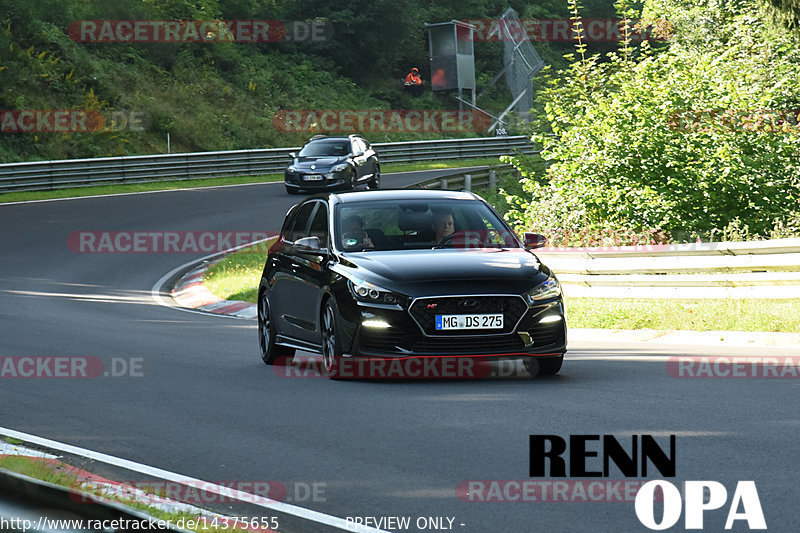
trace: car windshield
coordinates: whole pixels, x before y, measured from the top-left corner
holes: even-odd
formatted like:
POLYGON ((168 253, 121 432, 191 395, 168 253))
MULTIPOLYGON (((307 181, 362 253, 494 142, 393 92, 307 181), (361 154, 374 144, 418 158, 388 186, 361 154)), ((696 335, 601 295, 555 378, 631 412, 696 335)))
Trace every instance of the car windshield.
POLYGON ((351 251, 456 248, 496 248, 519 247, 519 241, 498 216, 480 200, 437 199, 433 200, 384 201, 369 201, 338 205, 335 211, 335 237, 337 247, 342 250, 351 251))
POLYGON ((315 141, 308 144, 300 151, 299 156, 303 157, 340 156, 348 155, 350 151, 350 142, 346 140, 323 140, 321 141, 315 141))

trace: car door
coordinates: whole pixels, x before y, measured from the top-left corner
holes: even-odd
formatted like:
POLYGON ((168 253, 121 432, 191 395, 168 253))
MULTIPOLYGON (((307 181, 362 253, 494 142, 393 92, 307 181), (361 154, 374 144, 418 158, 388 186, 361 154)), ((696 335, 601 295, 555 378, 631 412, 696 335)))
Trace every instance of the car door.
POLYGON ((294 209, 282 233, 283 246, 274 253, 270 253, 268 260, 270 263, 268 275, 271 285, 269 296, 271 310, 279 333, 296 336, 298 327, 294 318, 298 313, 294 308, 294 299, 292 295, 292 289, 295 284, 294 278, 296 267, 291 266, 295 263, 295 249, 294 242, 306 235, 316 205, 313 201, 301 205, 294 209))
POLYGON ((363 181, 365 175, 369 174, 368 157, 366 153, 366 147, 360 139, 356 137, 351 139, 351 150, 356 170, 357 181, 363 181))
MULTIPOLYGON (((326 265, 328 258, 326 253, 308 252, 293 244, 290 264, 291 274, 291 282, 289 286, 289 293, 291 314, 287 313, 286 319, 293 327, 293 336, 308 342, 320 344, 320 310, 323 291, 327 274, 326 265)), ((328 210, 325 202, 317 200, 310 203, 314 206, 309 223, 302 237, 318 237, 322 249, 329 250, 328 210)))
POLYGON ((366 159, 365 168, 366 169, 365 174, 370 178, 374 176, 377 171, 378 163, 377 153, 375 151, 371 146, 369 142, 364 139, 359 139, 363 144, 365 148, 365 154, 366 159))

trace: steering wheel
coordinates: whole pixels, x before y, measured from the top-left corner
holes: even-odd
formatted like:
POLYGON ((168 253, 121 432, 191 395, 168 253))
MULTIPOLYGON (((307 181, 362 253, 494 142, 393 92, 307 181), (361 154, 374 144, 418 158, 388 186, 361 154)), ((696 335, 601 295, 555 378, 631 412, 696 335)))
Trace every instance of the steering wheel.
POLYGON ((450 243, 455 235, 455 232, 444 237, 437 245, 438 246, 444 246, 450 243))

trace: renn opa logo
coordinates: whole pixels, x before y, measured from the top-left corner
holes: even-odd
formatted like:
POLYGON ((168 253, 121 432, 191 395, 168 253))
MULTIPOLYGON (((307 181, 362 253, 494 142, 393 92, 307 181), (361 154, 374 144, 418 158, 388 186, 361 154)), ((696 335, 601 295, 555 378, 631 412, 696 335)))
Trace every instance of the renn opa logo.
MULTIPOLYGON (((649 463, 663 476, 670 478, 676 476, 676 435, 670 435, 668 449, 663 449, 652 435, 632 435, 629 449, 612 435, 570 435, 568 441, 558 435, 530 435, 530 477, 609 477, 612 463, 624 477, 647 477, 649 463), (569 458, 569 469, 565 458, 569 458)), ((673 483, 665 480, 650 480, 640 487, 635 496, 635 513, 640 522, 651 530, 664 530, 674 527, 683 513, 685 530, 703 530, 704 513, 723 508, 728 500, 728 491, 724 485, 716 481, 685 481, 683 495, 673 483), (660 518, 656 517, 655 501, 664 501, 660 518)), ((767 528, 755 481, 738 481, 732 495, 724 528, 729 530, 743 521, 750 530, 763 530, 767 528)))

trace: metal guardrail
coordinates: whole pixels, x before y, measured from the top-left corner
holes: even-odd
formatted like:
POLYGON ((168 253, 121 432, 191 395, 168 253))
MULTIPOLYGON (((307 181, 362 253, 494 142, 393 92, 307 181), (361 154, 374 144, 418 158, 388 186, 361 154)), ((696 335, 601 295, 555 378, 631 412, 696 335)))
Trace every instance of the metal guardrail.
POLYGON ((599 248, 548 248, 535 253, 557 273, 567 295, 574 296, 620 298, 676 298, 695 299, 718 298, 763 298, 786 299, 800 298, 800 238, 745 242, 706 243, 654 246, 599 248))
MULTIPOLYGON (((0 164, 0 192, 52 190, 61 188, 168 180, 186 180, 233 175, 259 175, 282 172, 289 163, 289 154, 300 149, 299 147, 287 148, 133 156, 0 164)), ((394 163, 471 158, 491 157, 510 154, 516 151, 532 153, 532 146, 526 136, 514 136, 383 143, 373 143, 382 163, 394 163)))
POLYGON ((500 165, 494 167, 483 169, 467 171, 461 171, 428 180, 415 184, 413 188, 429 189, 472 191, 472 189, 495 189, 497 186, 497 180, 502 177, 513 175, 519 178, 521 173, 510 165, 500 165))

